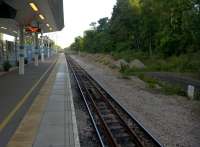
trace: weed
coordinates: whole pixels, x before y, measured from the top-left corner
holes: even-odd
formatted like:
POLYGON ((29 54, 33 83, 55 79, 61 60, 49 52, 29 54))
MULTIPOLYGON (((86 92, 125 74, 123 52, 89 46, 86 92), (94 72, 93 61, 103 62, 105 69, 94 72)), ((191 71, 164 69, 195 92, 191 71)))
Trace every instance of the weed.
POLYGON ((3 64, 3 67, 4 71, 9 71, 12 66, 9 61, 5 61, 3 64))
POLYGON ((177 95, 183 96, 187 96, 186 92, 178 85, 173 85, 166 83, 162 83, 162 89, 161 89, 165 94, 172 95, 176 94, 177 95))

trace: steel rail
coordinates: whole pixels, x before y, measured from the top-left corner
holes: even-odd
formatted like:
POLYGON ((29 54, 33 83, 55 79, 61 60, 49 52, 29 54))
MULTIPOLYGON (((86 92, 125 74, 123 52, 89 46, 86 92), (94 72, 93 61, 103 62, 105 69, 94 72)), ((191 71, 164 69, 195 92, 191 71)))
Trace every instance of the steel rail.
MULTIPOLYGON (((90 83, 91 84, 93 85, 93 88, 95 88, 101 96, 103 99, 105 103, 109 104, 110 107, 115 114, 119 119, 121 122, 120 124, 124 126, 125 128, 125 129, 130 136, 130 137, 132 140, 137 146, 138 147, 144 147, 143 143, 140 141, 135 132, 133 132, 133 131, 126 123, 120 115, 115 109, 110 102, 106 100, 106 98, 93 82, 87 75, 89 74, 85 73, 85 76, 90 83)), ((106 133, 109 139, 110 144, 114 147, 114 146, 118 146, 116 139, 115 139, 106 123, 101 115, 100 111, 98 109, 97 104, 96 106, 94 99, 93 101, 93 97, 94 97, 96 96, 91 96, 91 95, 86 86, 83 84, 83 85, 86 90, 93 105, 97 114, 100 119, 102 123, 103 129, 108 133, 106 133)), ((82 81, 82 80, 83 79, 79 78, 80 81, 82 81)), ((80 65, 78 68, 81 68, 80 65)), ((77 68, 78 65, 75 67, 77 68)), ((84 69, 83 72, 85 72, 84 69)), ((81 82, 83 83, 85 82, 81 82)))
MULTIPOLYGON (((121 121, 120 124, 123 125, 126 130, 126 131, 131 137, 134 144, 138 147, 145 147, 145 143, 144 145, 141 139, 140 141, 141 135, 139 138, 132 128, 128 125, 126 121, 124 121, 120 114, 116 109, 118 109, 112 104, 114 101, 115 105, 116 105, 122 109, 136 124, 139 125, 139 129, 142 129, 144 134, 147 135, 145 134, 149 135, 149 137, 155 144, 155 146, 162 147, 157 140, 155 140, 149 132, 135 119, 131 116, 129 112, 120 105, 110 94, 105 91, 99 83, 99 82, 95 80, 77 63, 70 57, 66 57, 66 58, 75 78, 79 88, 82 94, 85 99, 85 103, 87 103, 87 102, 86 98, 85 98, 83 90, 85 89, 88 96, 87 96, 90 100, 94 108, 96 113, 101 121, 103 125, 102 124, 103 129, 107 132, 106 135, 107 137, 111 138, 111 140, 109 139, 111 146, 119 146, 113 136, 108 127, 104 121, 102 116, 101 115, 93 97, 97 96, 99 95, 104 102, 109 105, 110 108, 118 118, 121 121), (92 87, 96 92, 94 93, 88 89, 92 87), (112 99, 112 102, 109 100, 108 100, 107 96, 112 99), (87 88, 89 82, 90 86, 88 87, 87 88), (98 92, 98 95, 94 95, 97 94, 98 92), (85 77, 84 78, 84 79, 81 78, 85 77), (81 82, 82 84, 82 85, 80 84, 81 82)), ((98 132, 98 137, 101 138, 102 144, 103 142, 103 141, 100 135, 99 130, 98 132)), ((87 104, 87 105, 88 110, 90 106, 87 104)), ((93 123, 95 123, 95 121, 93 117, 93 123)), ((96 123, 95 125, 97 130, 98 130, 96 123)), ((90 109, 89 112, 90 110, 90 115, 92 116, 90 109)))
POLYGON ((89 97, 94 107, 97 114, 100 119, 101 123, 102 121, 102 126, 105 131, 106 131, 106 136, 107 134, 108 140, 109 142, 112 147, 119 147, 119 146, 116 140, 112 134, 112 133, 109 128, 108 126, 101 115, 101 114, 96 104, 95 103, 95 102, 92 97, 88 90, 89 89, 86 89, 89 95, 89 97))
MULTIPOLYGON (((128 108, 126 108, 120 104, 120 103, 112 94, 107 91, 106 90, 106 95, 108 95, 111 100, 127 114, 131 119, 133 121, 139 126, 137 127, 140 127, 142 131, 143 129, 144 133, 145 131, 148 136, 149 134, 149 136, 155 144, 159 147, 163 147, 163 145, 159 143, 159 141, 145 128, 132 114, 126 109, 128 108)), ((94 82, 98 85, 103 89, 105 89, 105 88, 99 81, 95 80, 94 79, 91 75, 88 74, 89 77, 94 80, 94 82)))
MULTIPOLYGON (((136 134, 127 124, 120 115, 111 103, 111 102, 107 100, 107 99, 103 94, 101 90, 95 85, 92 79, 87 76, 89 74, 85 74, 85 75, 90 82, 91 85, 92 83, 93 87, 94 88, 95 88, 101 96, 103 99, 105 103, 109 104, 109 105, 112 110, 120 120, 123 123, 121 123, 126 129, 129 134, 134 142, 137 146, 138 147, 145 147, 136 134)), ((100 112, 99 112, 97 107, 92 97, 96 97, 94 96, 90 96, 91 102, 92 100, 93 105, 95 105, 95 109, 97 112, 100 118, 102 119, 101 115, 100 117, 100 112)), ((87 90, 87 91, 89 94, 91 93, 87 90)), ((106 123, 104 122, 103 122, 104 124, 106 123)), ((87 89, 86 86, 85 88, 87 89)))
MULTIPOLYGON (((105 132, 106 132, 106 136, 108 137, 108 140, 111 146, 114 147, 119 147, 119 146, 113 136, 105 122, 101 116, 101 115, 97 107, 90 94, 86 87, 84 87, 87 91, 87 93, 90 99, 91 100, 96 112, 99 117, 101 122, 102 122, 103 125, 102 126, 105 132)), ((69 60, 68 61, 69 65, 70 64, 71 69, 72 69, 76 80, 79 86, 79 90, 80 89, 83 96, 84 96, 84 100, 87 105, 87 107, 91 114, 91 111, 89 107, 88 103, 83 93, 83 90, 79 81, 81 81, 81 78, 80 80, 78 76, 77 76, 75 71, 74 71, 72 66, 69 60)), ((102 142, 103 143, 102 139, 99 135, 99 139, 100 137, 102 142)), ((95 122, 94 120, 95 126, 97 126, 95 122)), ((93 115, 92 118, 94 121, 93 115)), ((98 133, 100 135, 99 130, 98 133)), ((98 128, 97 129, 98 131, 98 128)))
MULTIPOLYGON (((84 87, 87 92, 89 96, 90 100, 92 103, 99 118, 102 123, 102 126, 105 132, 106 132, 106 136, 108 137, 108 140, 111 146, 113 147, 117 147, 119 146, 116 140, 112 134, 112 133, 108 126, 101 115, 101 114, 98 108, 93 99, 94 95, 93 97, 85 85, 83 84, 82 86, 84 87)), ((124 125, 126 124, 120 116, 112 106, 111 109, 112 107, 112 111, 114 111, 117 116, 122 122, 121 124, 124 126, 125 126, 125 128, 129 134, 130 136, 134 136, 133 140, 135 143, 135 140, 138 147, 143 147, 139 141, 138 141, 136 136, 131 130, 128 126, 129 125, 124 125)), ((91 83, 94 87, 92 87, 97 89, 95 90, 98 90, 92 82, 87 76, 87 74, 85 74, 85 76, 91 83)), ((82 81, 82 79, 78 76, 79 77, 79 81, 82 81)), ((106 100, 104 97, 104 101, 106 102, 106 100)), ((77 78, 78 73, 76 76, 77 78)), ((85 82, 81 82, 83 83, 85 82)), ((101 96, 103 96, 102 94, 101 96)))
POLYGON ((111 102, 107 100, 107 99, 103 94, 99 88, 93 84, 93 80, 92 82, 90 78, 90 80, 91 82, 97 90, 102 97, 105 102, 109 104, 109 105, 112 109, 113 111, 121 121, 123 126, 125 126, 126 129, 131 136, 134 142, 135 144, 136 142, 137 147, 145 147, 136 134, 127 124, 120 115, 111 103, 111 102))
POLYGON ((101 147, 105 147, 105 144, 104 144, 100 134, 100 132, 96 124, 93 116, 91 111, 90 110, 90 109, 87 102, 84 94, 79 82, 75 73, 72 67, 71 68, 71 63, 67 60, 68 65, 69 65, 73 75, 76 81, 82 97, 86 106, 88 112, 91 119, 93 125, 95 129, 95 131, 98 137, 99 141, 101 145, 101 147))

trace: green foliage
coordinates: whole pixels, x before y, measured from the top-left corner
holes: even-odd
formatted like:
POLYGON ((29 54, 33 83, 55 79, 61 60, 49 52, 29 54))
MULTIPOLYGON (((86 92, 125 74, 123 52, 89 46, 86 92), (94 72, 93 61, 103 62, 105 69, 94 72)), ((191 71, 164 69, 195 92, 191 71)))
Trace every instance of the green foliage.
POLYGON ((139 59, 143 61, 149 58, 150 57, 146 54, 142 52, 136 52, 132 50, 123 50, 125 51, 117 52, 112 52, 112 54, 111 54, 115 60, 122 59, 124 59, 129 62, 132 60, 137 59, 139 59))
POLYGON ((199 57, 200 59, 200 55, 197 51, 197 53, 187 54, 183 54, 179 56, 173 56, 168 58, 164 60, 165 59, 151 59, 151 62, 147 62, 148 66, 147 67, 149 71, 161 71, 178 72, 198 72, 200 66, 200 62, 199 57))
POLYGON ((185 91, 178 85, 173 85, 168 83, 162 82, 154 78, 149 77, 145 76, 139 76, 139 78, 147 83, 149 88, 156 89, 154 88, 161 87, 158 89, 162 91, 160 92, 162 92, 169 95, 176 95, 185 96, 187 95, 185 91))
POLYGON ((132 74, 130 71, 126 70, 127 71, 122 72, 123 77, 129 77, 130 75, 134 75, 138 77, 138 78, 142 80, 146 83, 147 83, 148 87, 152 89, 158 89, 163 93, 170 95, 174 95, 187 96, 186 92, 178 85, 174 85, 164 82, 162 82, 154 78, 147 76, 145 76, 143 72, 133 72, 132 70, 132 74))
POLYGON ((3 67, 4 71, 9 71, 9 70, 12 66, 9 61, 5 61, 3 64, 3 67))
POLYGON ((101 18, 97 23, 95 22, 91 23, 92 29, 85 32, 83 37, 77 37, 71 47, 74 50, 94 53, 98 52, 105 53, 111 53, 116 60, 122 58, 128 61, 130 61, 135 58, 142 60, 145 64, 149 64, 151 60, 154 63, 148 67, 149 70, 189 72, 198 70, 199 65, 199 58, 193 58, 192 56, 199 53, 200 45, 200 1, 196 0, 121 0, 117 0, 117 2, 113 9, 113 13, 111 18, 101 18))
POLYGON ((134 72, 156 71, 160 71, 177 72, 191 72, 200 73, 200 68, 199 70, 200 64, 200 52, 192 53, 182 54, 178 56, 173 55, 173 56, 166 58, 163 59, 163 57, 158 55, 159 56, 152 56, 150 59, 148 55, 142 52, 136 52, 129 50, 126 51, 118 52, 112 52, 112 55, 115 60, 122 59, 124 59, 129 62, 135 59, 138 59, 142 61, 146 66, 146 68, 142 69, 133 68, 131 69, 126 69, 125 73, 126 72, 129 72, 127 73, 131 74, 134 72))
POLYGON ((165 83, 163 84, 162 85, 162 89, 161 89, 165 94, 172 95, 176 94, 177 95, 183 96, 187 96, 186 92, 178 85, 173 85, 165 83))

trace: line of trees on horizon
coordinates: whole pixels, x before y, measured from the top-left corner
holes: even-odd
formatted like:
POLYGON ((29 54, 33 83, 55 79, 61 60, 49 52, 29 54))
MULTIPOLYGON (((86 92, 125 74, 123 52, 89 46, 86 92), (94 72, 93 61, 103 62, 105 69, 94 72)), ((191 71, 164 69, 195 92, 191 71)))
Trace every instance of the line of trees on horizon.
POLYGON ((95 22, 91 23, 92 29, 84 31, 84 37, 76 37, 74 43, 70 47, 71 49, 94 53, 101 52, 105 53, 118 52, 131 51, 136 52, 140 52, 148 56, 152 56, 156 55, 161 56, 165 58, 172 56, 178 56, 184 54, 196 53, 200 51, 200 0, 131 0, 117 0, 117 2, 113 9, 113 13, 110 19, 108 17, 102 18, 96 23, 95 22))

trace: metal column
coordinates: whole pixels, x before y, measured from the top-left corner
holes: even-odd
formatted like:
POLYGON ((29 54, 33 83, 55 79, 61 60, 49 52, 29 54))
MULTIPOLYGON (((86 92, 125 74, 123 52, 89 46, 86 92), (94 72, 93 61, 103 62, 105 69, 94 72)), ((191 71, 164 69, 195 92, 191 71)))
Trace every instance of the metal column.
POLYGON ((38 35, 37 31, 35 34, 35 66, 39 66, 38 56, 39 54, 39 50, 38 52, 39 48, 38 35))
POLYGON ((43 33, 41 33, 41 61, 44 62, 44 42, 43 33))
POLYGON ((48 47, 48 59, 50 56, 50 40, 48 38, 47 43, 47 47, 48 45, 47 49, 48 47))
POLYGON ((21 25, 19 27, 20 32, 19 30, 19 44, 20 42, 19 50, 20 48, 19 55, 19 75, 24 75, 24 27, 25 26, 21 25))
POLYGON ((17 50, 17 35, 13 36, 15 37, 14 43, 14 47, 15 59, 16 64, 17 62, 17 55, 18 57, 17 50))

